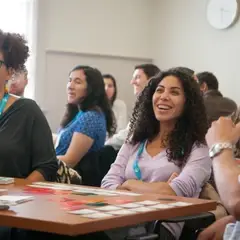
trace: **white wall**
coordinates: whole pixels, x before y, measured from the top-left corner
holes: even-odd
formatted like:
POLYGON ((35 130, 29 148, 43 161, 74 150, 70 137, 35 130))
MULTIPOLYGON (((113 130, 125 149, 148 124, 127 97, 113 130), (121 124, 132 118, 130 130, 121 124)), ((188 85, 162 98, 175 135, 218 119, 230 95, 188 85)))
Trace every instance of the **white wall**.
MULTIPOLYGON (((35 98, 43 109, 47 109, 46 94, 45 89, 48 85, 46 78, 46 51, 49 50, 106 55, 136 58, 146 58, 148 59, 152 57, 152 46, 149 42, 149 37, 152 33, 152 6, 151 1, 147 0, 52 0, 38 0, 38 33, 36 81, 36 85, 35 98)), ((55 83, 56 88, 49 90, 56 91, 58 82, 57 79, 52 79, 55 83)), ((129 87, 130 76, 125 80, 129 87)))
POLYGON ((152 52, 148 37, 152 31, 150 26, 152 21, 151 10, 151 3, 147 0, 98 0, 49 0, 48 3, 47 27, 48 31, 46 47, 52 50, 62 50, 86 53, 102 54, 122 56, 139 57, 152 57, 152 52))
POLYGON ((193 68, 196 72, 203 71, 211 71, 215 73, 219 80, 222 93, 234 99, 240 104, 240 84, 239 80, 240 76, 239 71, 240 65, 239 61, 240 47, 240 20, 232 27, 226 30, 216 30, 209 25, 206 18, 206 7, 208 0, 158 0, 154 9, 155 22, 155 42, 154 61, 162 68, 167 68, 182 65, 193 68))

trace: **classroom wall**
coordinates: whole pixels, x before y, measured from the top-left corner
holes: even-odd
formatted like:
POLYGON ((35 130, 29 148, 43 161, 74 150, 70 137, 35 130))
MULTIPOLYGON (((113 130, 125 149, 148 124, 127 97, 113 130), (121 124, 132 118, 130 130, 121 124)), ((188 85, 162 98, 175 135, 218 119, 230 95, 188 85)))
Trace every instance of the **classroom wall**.
POLYGON ((240 46, 239 42, 240 36, 240 20, 233 26, 226 30, 216 30, 209 25, 206 18, 206 7, 208 0, 158 0, 154 9, 155 36, 154 50, 154 61, 162 68, 167 68, 181 65, 193 68, 196 72, 203 71, 211 71, 215 73, 219 80, 222 93, 234 99, 240 104, 240 98, 239 63, 240 46))
MULTIPOLYGON (((109 0, 103 0, 99 1, 93 0, 38 0, 38 17, 37 56, 36 83, 35 98, 42 108, 47 112, 47 106, 45 90, 48 85, 46 77, 46 51, 70 52, 90 54, 136 58, 142 60, 152 58, 152 46, 149 42, 149 36, 152 32, 152 6, 150 0, 123 0, 119 1, 109 0)), ((56 91, 58 82, 58 79, 51 79, 54 83, 55 88, 47 91, 56 91)), ((129 86, 130 76, 122 84, 129 86)))

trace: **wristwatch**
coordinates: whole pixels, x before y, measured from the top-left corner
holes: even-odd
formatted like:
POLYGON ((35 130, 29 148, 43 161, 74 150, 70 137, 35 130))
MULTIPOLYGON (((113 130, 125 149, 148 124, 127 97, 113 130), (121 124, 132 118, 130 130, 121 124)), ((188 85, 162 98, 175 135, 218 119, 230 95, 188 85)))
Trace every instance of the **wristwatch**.
POLYGON ((222 143, 217 143, 212 146, 209 151, 209 155, 212 159, 213 158, 218 155, 225 149, 233 149, 234 147, 234 145, 228 142, 224 142, 222 143))

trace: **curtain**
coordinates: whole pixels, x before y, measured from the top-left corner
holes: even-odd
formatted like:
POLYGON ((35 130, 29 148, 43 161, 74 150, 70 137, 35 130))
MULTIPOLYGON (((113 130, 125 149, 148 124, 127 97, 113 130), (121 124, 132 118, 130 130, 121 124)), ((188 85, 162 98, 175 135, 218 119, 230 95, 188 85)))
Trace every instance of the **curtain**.
POLYGON ((36 61, 35 62, 36 54, 36 49, 35 42, 36 44, 37 24, 37 0, 0 0, 1 11, 0 18, 0 29, 4 31, 18 33, 24 36, 28 42, 30 50, 30 56, 27 62, 26 61, 26 65, 28 72, 28 80, 29 78, 28 84, 25 90, 25 97, 34 98, 35 93, 34 92, 34 86, 35 88, 34 80, 34 76, 36 61))

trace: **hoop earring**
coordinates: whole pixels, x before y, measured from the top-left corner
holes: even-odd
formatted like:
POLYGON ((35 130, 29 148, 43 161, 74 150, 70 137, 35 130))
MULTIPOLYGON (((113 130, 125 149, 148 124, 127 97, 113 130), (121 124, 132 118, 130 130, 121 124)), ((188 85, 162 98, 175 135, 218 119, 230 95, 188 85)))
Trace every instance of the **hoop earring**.
POLYGON ((8 86, 8 81, 6 81, 4 88, 4 93, 6 94, 9 92, 8 89, 9 91, 8 86))

